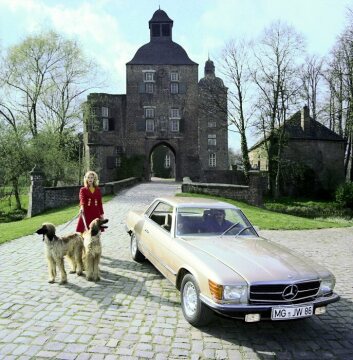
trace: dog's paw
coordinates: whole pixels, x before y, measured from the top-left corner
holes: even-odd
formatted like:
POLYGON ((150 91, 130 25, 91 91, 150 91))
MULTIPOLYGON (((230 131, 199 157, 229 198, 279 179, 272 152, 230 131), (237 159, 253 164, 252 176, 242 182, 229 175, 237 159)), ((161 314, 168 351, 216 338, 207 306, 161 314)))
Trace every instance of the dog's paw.
POLYGON ((93 278, 94 277, 87 277, 87 280, 90 281, 94 281, 93 278))
POLYGON ((67 284, 67 280, 62 280, 62 282, 61 280, 59 284, 62 285, 67 284))
POLYGON ((82 271, 78 271, 77 274, 78 276, 82 276, 83 274, 83 272, 82 271))
POLYGON ((77 272, 73 270, 72 270, 68 273, 73 274, 77 272))
POLYGON ((51 284, 55 283, 55 280, 50 280, 47 282, 51 284))

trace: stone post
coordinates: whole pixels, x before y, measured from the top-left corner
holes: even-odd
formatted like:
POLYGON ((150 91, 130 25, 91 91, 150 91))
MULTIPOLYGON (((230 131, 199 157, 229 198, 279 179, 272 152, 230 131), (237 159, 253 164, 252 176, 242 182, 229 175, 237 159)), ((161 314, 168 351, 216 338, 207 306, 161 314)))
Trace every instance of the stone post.
POLYGON ((250 171, 249 172, 249 187, 250 203, 257 206, 262 206, 263 204, 263 192, 262 179, 260 171, 252 170, 250 171))
POLYGON ((29 196, 28 208, 27 217, 31 217, 41 213, 45 210, 45 194, 43 184, 44 180, 44 176, 43 172, 38 169, 35 166, 30 173, 31 183, 30 187, 29 196))

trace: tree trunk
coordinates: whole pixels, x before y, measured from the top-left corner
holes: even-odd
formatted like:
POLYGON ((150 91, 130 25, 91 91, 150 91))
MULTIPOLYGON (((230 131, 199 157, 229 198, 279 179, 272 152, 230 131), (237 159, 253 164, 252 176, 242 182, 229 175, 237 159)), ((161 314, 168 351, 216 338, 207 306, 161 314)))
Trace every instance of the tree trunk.
POLYGON ((15 179, 12 179, 12 183, 15 197, 16 203, 16 209, 20 210, 22 209, 20 196, 19 191, 19 187, 17 178, 13 178, 15 179))

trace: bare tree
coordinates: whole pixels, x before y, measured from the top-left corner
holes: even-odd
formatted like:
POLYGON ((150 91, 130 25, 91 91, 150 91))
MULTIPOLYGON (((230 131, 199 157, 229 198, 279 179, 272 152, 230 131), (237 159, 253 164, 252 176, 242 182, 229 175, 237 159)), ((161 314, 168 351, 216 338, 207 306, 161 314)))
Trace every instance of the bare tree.
POLYGON ((248 98, 249 93, 249 89, 251 86, 251 74, 249 68, 249 52, 250 44, 244 40, 237 40, 233 39, 224 46, 220 60, 220 71, 224 76, 225 82, 228 87, 228 100, 227 115, 229 123, 234 125, 240 136, 241 142, 241 151, 245 177, 248 179, 248 174, 251 167, 248 154, 247 136, 246 132, 250 122, 253 110, 248 98))
POLYGON ((303 52, 304 48, 302 36, 292 27, 284 23, 278 21, 273 23, 265 29, 259 41, 254 48, 255 65, 253 69, 253 79, 257 86, 259 95, 258 100, 258 109, 259 117, 258 128, 262 132, 265 143, 265 147, 268 157, 269 182, 270 190, 275 197, 279 195, 279 184, 283 145, 287 116, 291 108, 291 105, 296 102, 300 87, 297 63, 303 52))
POLYGON ((303 94, 308 106, 311 110, 313 119, 317 120, 319 88, 318 86, 320 81, 322 77, 323 59, 315 55, 310 56, 306 57, 305 61, 300 73, 301 74, 303 94))

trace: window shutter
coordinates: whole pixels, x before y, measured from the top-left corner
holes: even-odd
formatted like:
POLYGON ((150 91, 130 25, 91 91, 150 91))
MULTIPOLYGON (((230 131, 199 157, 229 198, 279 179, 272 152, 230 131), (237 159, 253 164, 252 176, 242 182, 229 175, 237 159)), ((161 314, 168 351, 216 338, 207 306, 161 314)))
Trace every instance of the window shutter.
POLYGON ((179 131, 180 133, 184 133, 184 127, 185 123, 183 118, 182 117, 179 121, 179 131))
POLYGON ((179 83, 179 94, 185 94, 186 92, 186 83, 179 83))
POLYGON ((145 83, 143 82, 141 83, 139 83, 138 90, 139 93, 145 93, 145 83))
POLYGON ((140 132, 142 131, 144 132, 146 128, 146 126, 145 119, 141 118, 143 119, 138 119, 136 122, 136 131, 140 132))
POLYGON ((109 131, 114 131, 115 129, 115 123, 114 118, 109 118, 109 131))

